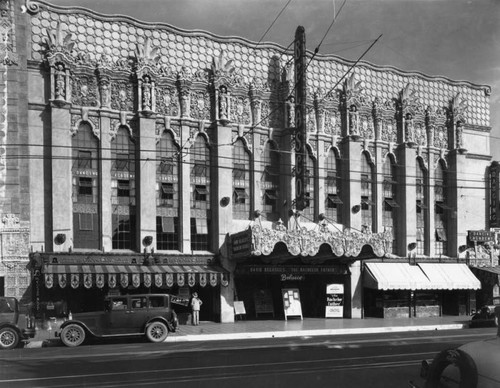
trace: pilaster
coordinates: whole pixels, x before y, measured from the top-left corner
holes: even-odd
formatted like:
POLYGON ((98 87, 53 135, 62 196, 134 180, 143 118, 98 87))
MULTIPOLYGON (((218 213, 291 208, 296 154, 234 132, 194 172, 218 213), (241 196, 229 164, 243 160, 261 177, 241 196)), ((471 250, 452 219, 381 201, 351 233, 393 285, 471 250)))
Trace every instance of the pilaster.
POLYGON ((231 139, 232 135, 231 127, 219 125, 214 133, 215 133, 214 143, 219 145, 212 152, 213 164, 216 168, 215 181, 213 185, 215 201, 212 202, 213 206, 212 209, 213 219, 218 219, 218 226, 216 229, 217 236, 215 245, 217 250, 224 242, 227 234, 231 232, 232 222, 232 187, 232 167, 232 150, 231 139), (227 206, 223 206, 218 202, 225 197, 231 198, 227 206))
POLYGON ((343 211, 344 211, 343 217, 346 221, 346 226, 359 230, 361 230, 361 211, 359 210, 361 197, 361 159, 360 144, 358 141, 348 138, 343 145, 346 163, 342 163, 342 176, 349 176, 350 178, 349 182, 344 182, 343 189, 345 185, 345 193, 344 197, 346 201, 343 211))
POLYGON ((180 164, 181 169, 179 187, 180 195, 179 210, 180 234, 179 238, 181 243, 180 248, 181 252, 187 253, 191 252, 191 201, 191 171, 194 165, 194 160, 188 146, 187 145, 190 138, 190 128, 186 125, 182 125, 180 128, 180 136, 181 146, 186 147, 186 151, 181 149, 182 162, 180 164))
POLYGON ((137 168, 138 194, 138 208, 137 213, 138 237, 137 246, 140 247, 145 237, 149 236, 153 237, 152 242, 149 246, 144 246, 144 249, 149 252, 156 246, 156 153, 155 118, 139 117, 138 159, 139 163, 139 168, 137 168))
POLYGON ((100 192, 101 218, 100 216, 102 239, 102 248, 104 252, 110 252, 112 249, 112 209, 111 196, 112 198, 111 177, 111 133, 115 133, 111 127, 111 122, 109 117, 101 115, 100 119, 101 129, 99 156, 100 188, 100 192))
POLYGON ((68 105, 61 107, 54 105, 51 108, 51 149, 52 153, 51 158, 51 169, 52 175, 51 179, 52 193, 52 247, 47 246, 47 250, 51 250, 55 252, 66 251, 72 246, 73 229, 72 192, 72 176, 71 172, 72 158, 72 154, 71 133, 69 129, 71 126, 71 119, 68 105))
POLYGON ((416 216, 417 212, 416 205, 416 149, 406 146, 402 146, 399 155, 398 163, 400 166, 398 179, 401 189, 398 193, 399 197, 397 200, 400 205, 398 217, 397 240, 398 244, 397 251, 400 255, 406 255, 408 252, 408 244, 417 242, 417 224, 416 216))

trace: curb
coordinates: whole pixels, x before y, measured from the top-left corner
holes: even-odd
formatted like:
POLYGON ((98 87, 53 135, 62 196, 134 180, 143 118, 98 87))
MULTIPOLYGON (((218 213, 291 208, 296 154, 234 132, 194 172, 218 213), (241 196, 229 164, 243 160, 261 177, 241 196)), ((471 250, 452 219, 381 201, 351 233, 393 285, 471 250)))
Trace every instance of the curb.
POLYGON ((185 342, 208 341, 222 340, 255 339, 277 338, 304 337, 336 335, 365 334, 374 334, 388 332, 432 331, 439 330, 454 330, 467 328, 468 324, 447 324, 443 325, 433 325, 411 326, 389 327, 358 328, 346 329, 301 330, 290 331, 239 333, 209 334, 184 335, 178 336, 174 335, 168 337, 165 342, 185 342))
MULTIPOLYGON (((303 330, 276 331, 258 332, 247 332, 229 333, 207 334, 193 334, 183 335, 178 333, 168 336, 165 342, 171 343, 232 340, 261 339, 304 337, 345 335, 362 334, 373 334, 395 332, 427 331, 464 329, 468 327, 468 323, 458 323, 456 324, 422 325, 416 326, 379 327, 361 328, 335 329, 303 330)), ((62 346, 59 339, 51 339, 31 341, 26 344, 24 348, 39 348, 57 346, 62 346)))

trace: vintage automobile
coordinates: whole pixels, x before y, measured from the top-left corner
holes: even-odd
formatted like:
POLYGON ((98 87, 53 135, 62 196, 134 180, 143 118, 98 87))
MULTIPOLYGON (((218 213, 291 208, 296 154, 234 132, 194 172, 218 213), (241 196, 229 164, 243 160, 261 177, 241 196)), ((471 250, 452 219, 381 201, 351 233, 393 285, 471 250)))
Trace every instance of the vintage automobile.
POLYGON ((494 313, 495 305, 485 305, 478 311, 471 316, 471 320, 468 326, 472 328, 481 327, 491 327, 498 326, 498 319, 494 313))
POLYGON ((35 322, 33 317, 29 314, 20 314, 19 303, 17 299, 13 297, 0 297, 0 349, 12 349, 18 346, 23 341, 27 341, 35 336, 35 322))
MULTIPOLYGON (((446 349, 437 354, 430 364, 425 359, 422 363, 420 375, 425 381, 425 388, 451 387, 468 388, 500 388, 500 327, 499 327, 495 338, 479 341, 470 342, 454 349, 446 349)), ((500 306, 496 306, 495 311, 496 319, 500 318, 500 306)), ((411 381, 409 386, 417 388, 420 386, 411 381)))
POLYGON ((81 345, 85 340, 87 336, 103 338, 108 337, 145 335, 150 342, 161 342, 165 340, 170 332, 175 332, 178 326, 177 316, 172 307, 173 300, 177 297, 167 294, 137 294, 133 295, 110 296, 104 299, 104 307, 102 311, 70 314, 69 319, 62 323, 56 334, 66 346, 73 347, 81 345))

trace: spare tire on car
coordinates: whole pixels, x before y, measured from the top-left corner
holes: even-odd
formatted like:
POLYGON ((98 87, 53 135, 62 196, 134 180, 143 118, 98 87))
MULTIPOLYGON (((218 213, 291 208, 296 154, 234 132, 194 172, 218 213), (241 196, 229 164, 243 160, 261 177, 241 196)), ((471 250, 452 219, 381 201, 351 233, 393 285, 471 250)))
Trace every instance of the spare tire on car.
POLYGON ((459 388, 477 388, 478 378, 477 368, 473 359, 465 352, 459 349, 448 349, 440 352, 433 360, 428 370, 427 379, 425 386, 425 388, 436 388, 441 387, 441 380, 446 378, 446 373, 442 373, 450 366, 453 366, 459 370, 459 388))

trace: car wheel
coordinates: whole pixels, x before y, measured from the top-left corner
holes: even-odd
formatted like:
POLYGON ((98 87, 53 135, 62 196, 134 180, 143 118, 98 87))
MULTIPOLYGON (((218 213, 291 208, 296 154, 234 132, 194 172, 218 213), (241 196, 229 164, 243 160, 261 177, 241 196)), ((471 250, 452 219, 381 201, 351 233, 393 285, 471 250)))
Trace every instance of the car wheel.
POLYGON ((148 325, 146 331, 146 335, 149 341, 154 342, 162 342, 167 338, 168 334, 168 329, 166 325, 162 322, 158 321, 155 321, 148 325))
POLYGON ((447 368, 455 367, 459 371, 458 382, 458 388, 477 388, 478 376, 476 364, 468 354, 459 349, 449 349, 441 352, 435 357, 429 368, 425 388, 436 388, 446 386, 446 384, 442 385, 442 381, 446 381, 446 372, 447 368))
POLYGON ((10 327, 6 327, 1 329, 0 330, 0 348, 3 349, 12 349, 16 347, 19 343, 19 336, 18 332, 14 329, 10 327))
POLYGON ((60 337, 64 345, 71 347, 75 347, 80 345, 84 342, 85 338, 85 331, 83 327, 77 324, 70 324, 62 329, 60 337))

